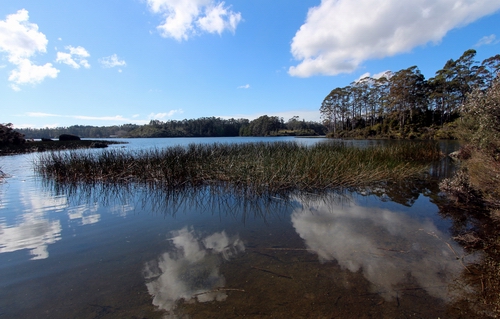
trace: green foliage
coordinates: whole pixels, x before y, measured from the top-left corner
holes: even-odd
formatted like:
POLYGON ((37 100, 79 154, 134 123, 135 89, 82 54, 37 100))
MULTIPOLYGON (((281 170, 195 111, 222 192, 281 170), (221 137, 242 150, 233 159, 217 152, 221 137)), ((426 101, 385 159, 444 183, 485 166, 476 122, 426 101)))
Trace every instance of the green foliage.
POLYGON ((401 70, 395 73, 388 73, 379 79, 365 78, 355 82, 345 88, 335 88, 324 99, 320 108, 321 115, 330 132, 328 136, 339 137, 355 137, 359 138, 374 137, 373 132, 376 132, 375 136, 381 138, 454 138, 449 130, 444 133, 437 130, 428 128, 445 125, 454 121, 459 117, 460 108, 475 89, 482 93, 491 86, 500 69, 500 55, 486 59, 480 65, 474 61, 476 50, 466 50, 459 59, 447 61, 443 69, 437 71, 434 78, 426 80, 416 66, 401 70), (372 128, 379 123, 384 127, 380 130, 372 128), (432 137, 431 132, 441 133, 432 137))

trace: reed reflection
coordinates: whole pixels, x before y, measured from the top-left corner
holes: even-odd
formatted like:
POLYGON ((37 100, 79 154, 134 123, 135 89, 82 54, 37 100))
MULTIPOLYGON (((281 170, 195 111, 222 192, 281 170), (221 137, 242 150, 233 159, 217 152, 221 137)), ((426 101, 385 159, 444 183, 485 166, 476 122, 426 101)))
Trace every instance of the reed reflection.
POLYGON ((223 261, 235 256, 245 250, 245 246, 237 235, 231 237, 227 235, 225 231, 219 232, 203 237, 191 228, 185 227, 179 230, 171 232, 170 249, 155 260, 145 263, 144 274, 148 291, 153 298, 153 304, 160 309, 165 310, 172 314, 180 301, 187 302, 198 302, 221 301, 226 300, 225 278, 220 272, 220 266, 223 261))
POLYGON ((322 262, 335 261, 352 272, 360 272, 371 282, 373 291, 382 295, 388 300, 398 297, 398 292, 409 289, 424 289, 429 295, 449 301, 448 287, 464 268, 459 258, 463 255, 463 249, 444 234, 429 220, 417 220, 405 214, 385 209, 359 206, 355 201, 321 200, 313 201, 309 200, 303 208, 299 208, 294 211, 291 218, 297 233, 303 238, 308 249, 316 253, 322 262))
MULTIPOLYGON (((82 218, 86 216, 90 219, 92 215, 92 206, 107 207, 108 210, 121 216, 125 216, 129 212, 137 212, 144 211, 151 213, 173 216, 184 213, 189 213, 195 210, 220 214, 222 216, 239 217, 244 224, 249 218, 265 219, 271 216, 285 215, 297 204, 290 197, 290 193, 276 194, 276 193, 260 196, 240 190, 235 190, 224 187, 211 186, 201 187, 169 188, 153 184, 148 185, 130 184, 78 184, 60 183, 49 180, 44 180, 43 189, 52 191, 59 196, 65 196, 70 206, 77 208, 72 216, 76 218, 82 218), (78 211, 88 209, 85 214, 78 211)), ((93 220, 98 220, 98 216, 94 216, 93 220)))

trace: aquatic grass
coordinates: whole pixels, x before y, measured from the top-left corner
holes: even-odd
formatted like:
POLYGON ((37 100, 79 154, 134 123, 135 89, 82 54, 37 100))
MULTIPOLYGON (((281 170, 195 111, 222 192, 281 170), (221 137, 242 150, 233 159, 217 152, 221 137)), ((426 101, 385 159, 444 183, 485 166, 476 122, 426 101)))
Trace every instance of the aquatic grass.
POLYGON ((384 181, 396 181, 415 176, 423 171, 431 162, 440 158, 441 154, 437 145, 426 143, 409 143, 380 147, 359 148, 341 143, 318 143, 311 147, 292 142, 278 142, 270 143, 260 142, 258 143, 226 144, 191 144, 186 147, 179 146, 162 149, 154 149, 131 151, 115 149, 98 152, 52 152, 40 154, 36 161, 36 169, 44 176, 61 182, 112 183, 159 183, 167 187, 191 187, 213 185, 252 190, 257 193, 296 190, 314 191, 340 187, 358 187, 384 181))

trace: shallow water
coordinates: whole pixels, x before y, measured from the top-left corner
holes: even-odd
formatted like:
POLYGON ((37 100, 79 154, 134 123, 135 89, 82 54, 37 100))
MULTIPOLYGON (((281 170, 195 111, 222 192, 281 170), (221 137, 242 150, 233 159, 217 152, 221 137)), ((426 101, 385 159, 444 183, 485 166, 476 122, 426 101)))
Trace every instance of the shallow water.
MULTIPOLYGON (((468 257, 450 235, 451 222, 440 217, 438 208, 434 202, 436 185, 414 184, 358 193, 347 191, 318 194, 291 194, 279 197, 254 198, 212 188, 171 192, 138 186, 118 187, 68 187, 45 181, 33 173, 33 154, 0 158, 2 170, 11 176, 0 185, 0 318, 203 318, 260 317, 397 318, 440 318, 459 317, 452 305, 457 296, 451 288, 473 257, 468 257)), ((158 147, 196 142, 214 142, 208 139, 149 139, 115 147, 158 147)), ((299 139, 305 143, 317 143, 320 139, 299 139)), ((241 139, 224 139, 224 142, 241 142, 241 139)), ((243 141, 256 141, 254 137, 243 141)))

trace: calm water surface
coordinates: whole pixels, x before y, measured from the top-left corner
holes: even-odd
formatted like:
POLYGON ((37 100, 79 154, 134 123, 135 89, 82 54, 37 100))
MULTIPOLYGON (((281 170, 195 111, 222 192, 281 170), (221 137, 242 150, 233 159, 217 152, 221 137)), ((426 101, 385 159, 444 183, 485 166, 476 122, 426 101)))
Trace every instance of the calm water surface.
MULTIPOLYGON (((278 198, 247 198, 216 189, 170 192, 131 185, 127 187, 62 187, 36 176, 32 165, 35 154, 0 157, 0 168, 11 176, 0 184, 0 318, 271 318, 459 318, 452 304, 459 298, 453 287, 471 259, 450 237, 451 221, 441 218, 434 200, 437 192, 436 184, 414 182, 385 189, 374 189, 359 193, 346 191, 323 194, 295 194, 278 198)), ((133 149, 205 142, 237 143, 261 140, 289 140, 293 138, 239 138, 207 139, 134 139, 128 144, 111 147, 133 149)), ((446 172, 446 163, 433 168, 433 176, 446 172)), ((301 143, 314 144, 324 139, 294 139, 301 143)))

